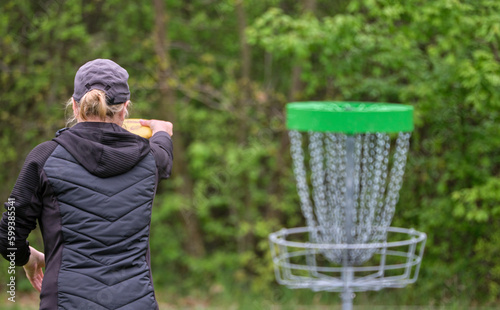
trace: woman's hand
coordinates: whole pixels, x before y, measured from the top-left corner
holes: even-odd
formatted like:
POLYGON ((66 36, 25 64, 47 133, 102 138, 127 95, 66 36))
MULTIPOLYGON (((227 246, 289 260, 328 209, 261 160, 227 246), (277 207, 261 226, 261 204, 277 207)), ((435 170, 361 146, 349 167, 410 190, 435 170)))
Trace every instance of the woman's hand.
POLYGON ((156 132, 163 131, 167 132, 170 136, 173 136, 173 124, 170 122, 158 120, 142 120, 141 118, 140 122, 142 126, 146 126, 150 127, 152 131, 153 136, 156 132))
POLYGON ((45 267, 45 261, 44 254, 38 251, 30 246, 30 250, 31 252, 28 263, 23 266, 27 277, 34 288, 40 292, 41 292, 42 283, 44 275, 42 268, 45 267))

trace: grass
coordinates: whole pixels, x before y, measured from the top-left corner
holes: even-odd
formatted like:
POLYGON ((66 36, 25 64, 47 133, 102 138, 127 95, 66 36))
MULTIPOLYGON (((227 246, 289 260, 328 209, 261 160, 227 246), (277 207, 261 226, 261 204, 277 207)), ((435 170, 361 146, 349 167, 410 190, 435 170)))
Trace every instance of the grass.
MULTIPOLYGON (((195 293, 191 296, 177 296, 164 292, 156 292, 157 298, 160 304, 160 310, 342 310, 341 301, 338 294, 330 293, 313 293, 301 291, 283 289, 280 294, 276 294, 270 298, 265 296, 242 292, 234 294, 222 294, 210 297, 195 293)), ((421 305, 405 306, 394 304, 394 300, 386 300, 384 305, 384 293, 376 298, 359 293, 355 300, 354 310, 488 310, 499 309, 499 306, 493 307, 472 307, 467 303, 458 300, 452 301, 445 305, 436 306, 430 305, 421 305)), ((37 310, 39 300, 38 294, 33 292, 29 293, 21 292, 16 296, 16 303, 9 302, 4 291, 0 295, 0 310, 37 310)))

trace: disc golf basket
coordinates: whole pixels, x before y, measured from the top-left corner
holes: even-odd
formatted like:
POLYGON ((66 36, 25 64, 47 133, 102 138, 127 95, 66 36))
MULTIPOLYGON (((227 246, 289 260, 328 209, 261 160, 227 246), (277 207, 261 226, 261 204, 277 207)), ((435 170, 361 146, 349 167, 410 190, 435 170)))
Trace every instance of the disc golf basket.
POLYGON ((403 287, 417 280, 426 240, 426 234, 410 229, 390 227, 402 183, 413 123, 413 107, 404 105, 372 103, 318 102, 304 102, 287 104, 287 126, 289 133, 293 166, 301 207, 307 226, 281 230, 269 236, 276 277, 278 282, 291 288, 308 288, 314 291, 341 292, 342 310, 351 310, 355 292, 403 287))

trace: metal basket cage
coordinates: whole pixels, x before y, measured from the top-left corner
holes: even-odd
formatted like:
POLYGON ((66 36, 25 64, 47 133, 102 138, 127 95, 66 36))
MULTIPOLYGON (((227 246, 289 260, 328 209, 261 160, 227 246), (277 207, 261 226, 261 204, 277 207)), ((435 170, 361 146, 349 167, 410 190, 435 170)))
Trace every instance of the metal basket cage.
POLYGON ((275 269, 276 278, 278 282, 291 288, 307 288, 317 291, 343 292, 347 287, 354 292, 373 290, 378 290, 389 287, 400 288, 412 283, 417 280, 425 246, 426 234, 410 229, 392 227, 386 228, 388 235, 388 241, 379 243, 347 244, 319 243, 311 242, 309 236, 314 234, 314 229, 307 227, 297 227, 299 228, 283 229, 270 235, 271 252, 275 269), (350 266, 336 263, 325 259, 324 254, 333 251, 346 255, 351 251, 370 251, 374 253, 370 259, 360 266, 350 266))

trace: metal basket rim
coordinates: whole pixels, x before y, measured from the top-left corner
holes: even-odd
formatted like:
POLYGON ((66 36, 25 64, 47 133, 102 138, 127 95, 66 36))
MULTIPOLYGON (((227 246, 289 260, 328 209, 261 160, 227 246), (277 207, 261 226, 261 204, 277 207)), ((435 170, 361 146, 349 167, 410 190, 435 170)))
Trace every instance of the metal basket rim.
POLYGON ((327 243, 300 242, 294 241, 289 241, 283 238, 291 234, 310 233, 315 229, 319 229, 319 227, 297 227, 295 228, 284 228, 269 235, 269 241, 273 244, 281 246, 285 246, 308 249, 329 250, 337 250, 350 249, 354 250, 365 249, 387 248, 405 246, 421 242, 428 237, 425 233, 410 229, 395 227, 387 227, 386 230, 389 233, 393 233, 406 234, 414 237, 407 240, 386 242, 364 243, 343 244, 327 243))

